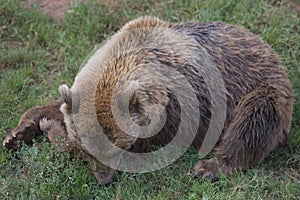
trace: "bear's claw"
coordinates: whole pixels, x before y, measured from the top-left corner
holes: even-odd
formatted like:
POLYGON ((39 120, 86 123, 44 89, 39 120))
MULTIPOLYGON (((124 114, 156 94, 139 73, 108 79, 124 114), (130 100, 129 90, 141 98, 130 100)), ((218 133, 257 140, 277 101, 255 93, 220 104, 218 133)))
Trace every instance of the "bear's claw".
POLYGON ((3 142, 3 146, 7 148, 9 148, 15 150, 19 147, 20 141, 23 140, 28 144, 32 141, 32 139, 35 135, 36 134, 34 122, 30 120, 26 120, 24 121, 14 129, 12 131, 10 135, 6 136, 3 142))
POLYGON ((224 165, 220 166, 216 158, 210 158, 212 159, 204 160, 200 160, 194 167, 194 171, 193 173, 196 177, 209 179, 213 182, 215 182, 219 180, 221 172, 222 173, 226 174, 224 175, 229 175, 231 172, 232 171, 230 167, 224 165))
POLYGON ((53 125, 53 120, 51 120, 46 118, 42 118, 39 123, 39 124, 41 131, 46 132, 50 130, 53 125))

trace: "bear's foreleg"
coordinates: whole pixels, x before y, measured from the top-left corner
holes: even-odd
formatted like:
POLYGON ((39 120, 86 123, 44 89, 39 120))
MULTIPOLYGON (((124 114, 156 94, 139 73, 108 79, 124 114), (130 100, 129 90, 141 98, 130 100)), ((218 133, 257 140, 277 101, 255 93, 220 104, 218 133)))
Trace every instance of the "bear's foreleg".
POLYGON ((4 139, 3 144, 4 147, 9 148, 15 150, 19 147, 19 142, 23 141, 27 144, 31 143, 33 138, 37 136, 42 134, 42 131, 40 127, 40 122, 43 118, 52 119, 56 120, 62 124, 64 123, 63 120, 64 119, 63 115, 60 110, 60 107, 63 102, 62 100, 55 100, 57 101, 53 101, 48 104, 43 106, 35 107, 27 111, 22 115, 16 128, 12 130, 12 132, 4 139))

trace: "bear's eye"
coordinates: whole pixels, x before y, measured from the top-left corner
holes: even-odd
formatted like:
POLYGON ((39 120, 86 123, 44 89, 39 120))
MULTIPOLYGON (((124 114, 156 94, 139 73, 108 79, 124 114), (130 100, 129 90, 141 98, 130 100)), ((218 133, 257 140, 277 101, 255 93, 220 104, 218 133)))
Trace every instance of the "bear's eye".
POLYGON ((102 128, 104 129, 104 133, 108 133, 112 132, 112 128, 106 127, 102 128))

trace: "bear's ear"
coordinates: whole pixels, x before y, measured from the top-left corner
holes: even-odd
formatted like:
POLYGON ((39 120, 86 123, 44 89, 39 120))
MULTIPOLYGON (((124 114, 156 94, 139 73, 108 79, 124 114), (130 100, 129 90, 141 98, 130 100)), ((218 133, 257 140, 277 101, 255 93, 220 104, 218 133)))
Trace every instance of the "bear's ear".
POLYGON ((72 111, 73 114, 77 114, 79 112, 80 100, 78 93, 74 92, 72 92, 70 88, 66 85, 64 84, 59 87, 59 91, 64 102, 65 102, 67 110, 70 112, 72 111))
POLYGON ((66 104, 71 105, 72 105, 72 93, 69 87, 65 84, 64 84, 59 87, 59 91, 61 95, 61 96, 66 104))

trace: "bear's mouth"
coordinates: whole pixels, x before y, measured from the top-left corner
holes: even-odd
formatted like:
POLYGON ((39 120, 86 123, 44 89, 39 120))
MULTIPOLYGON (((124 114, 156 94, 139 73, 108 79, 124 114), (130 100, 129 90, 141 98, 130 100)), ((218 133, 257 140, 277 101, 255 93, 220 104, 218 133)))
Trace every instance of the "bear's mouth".
POLYGON ((111 168, 106 172, 94 172, 98 174, 96 176, 97 178, 102 183, 100 184, 107 185, 113 182, 113 178, 115 171, 115 170, 111 168))

